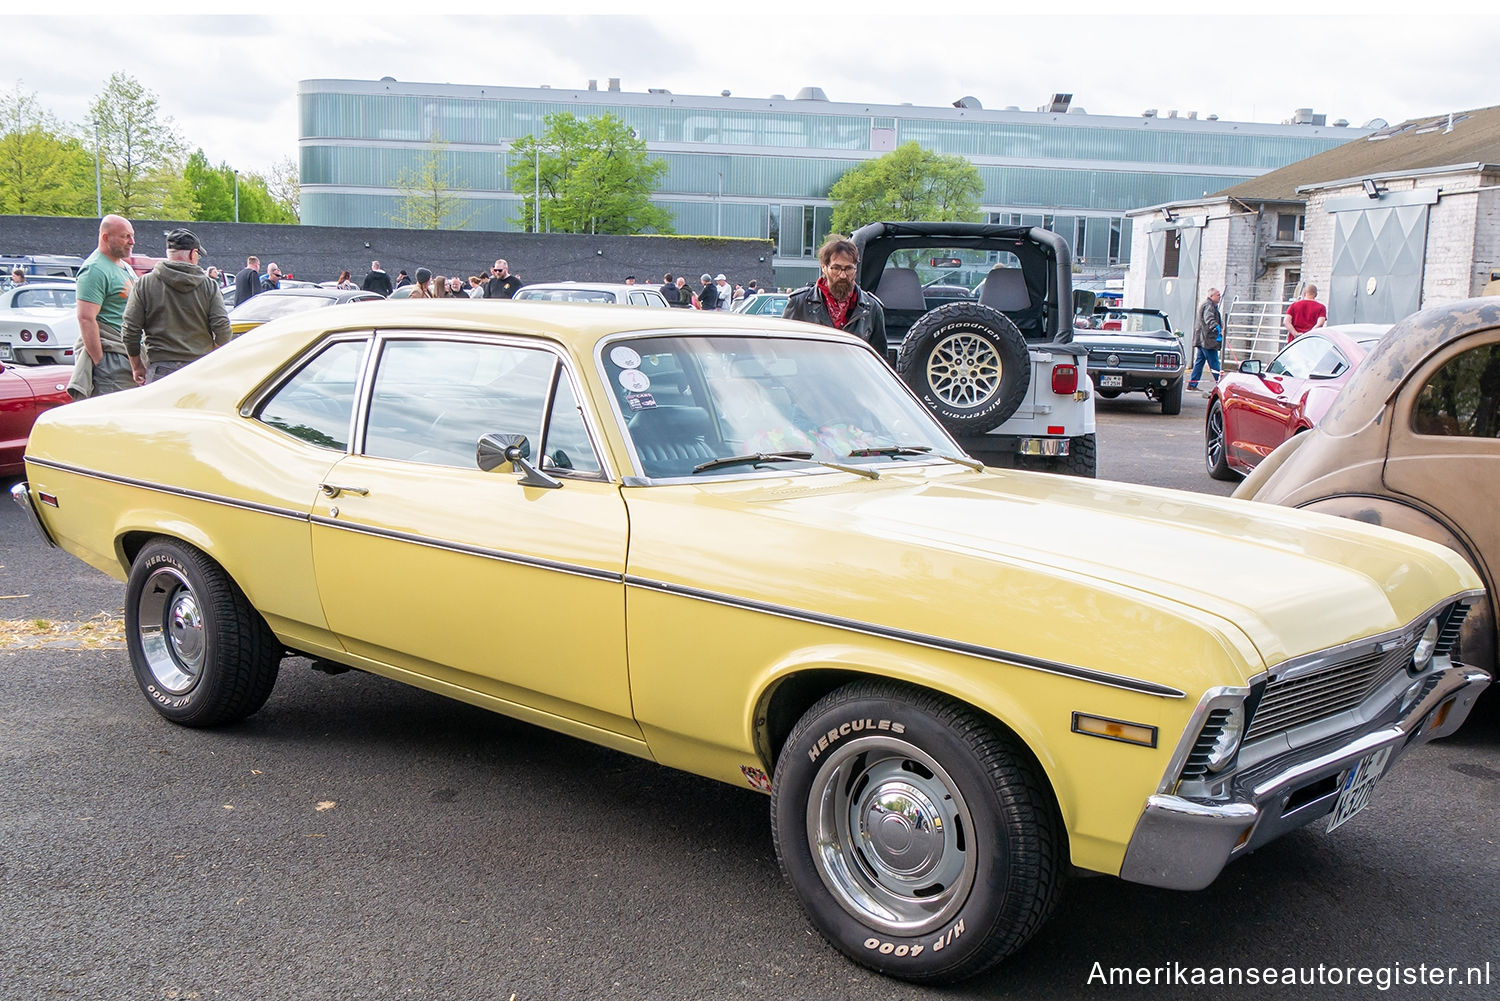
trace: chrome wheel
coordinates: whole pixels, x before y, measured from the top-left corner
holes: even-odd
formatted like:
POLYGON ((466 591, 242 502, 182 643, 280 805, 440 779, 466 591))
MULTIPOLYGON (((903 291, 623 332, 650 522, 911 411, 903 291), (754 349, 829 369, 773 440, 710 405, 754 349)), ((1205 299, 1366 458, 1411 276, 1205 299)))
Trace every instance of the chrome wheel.
POLYGON ((946 405, 968 408, 983 404, 998 392, 1002 377, 1002 364, 1000 356, 990 339, 977 333, 960 331, 944 337, 933 348, 927 360, 926 373, 928 384, 933 394, 946 405))
POLYGON ((927 933, 952 918, 968 898, 975 877, 976 851, 973 820, 955 782, 935 760, 910 743, 886 735, 857 738, 833 751, 817 771, 807 801, 807 834, 817 872, 838 903, 859 921, 882 933, 905 936, 927 933))
POLYGON ((158 685, 170 695, 181 695, 192 689, 198 682, 202 672, 206 648, 205 622, 198 598, 185 576, 173 567, 164 566, 155 570, 146 581, 137 601, 138 640, 148 669, 158 685))
POLYGON ((1212 471, 1225 466, 1225 445, 1223 413, 1221 407, 1216 404, 1211 406, 1207 416, 1206 433, 1206 459, 1208 468, 1212 471))

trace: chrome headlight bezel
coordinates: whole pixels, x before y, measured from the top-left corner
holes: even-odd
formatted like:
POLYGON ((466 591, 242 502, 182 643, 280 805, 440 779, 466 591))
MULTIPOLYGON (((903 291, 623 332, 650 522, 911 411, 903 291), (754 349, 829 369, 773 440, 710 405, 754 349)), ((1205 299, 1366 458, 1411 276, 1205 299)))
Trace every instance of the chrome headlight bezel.
POLYGON ((1205 764, 1209 774, 1219 774, 1232 763, 1245 736, 1247 717, 1244 704, 1240 703, 1232 708, 1219 727, 1219 731, 1208 751, 1205 764))
POLYGON ((1435 654, 1441 633, 1438 617, 1433 617, 1426 624, 1419 636, 1412 654, 1411 672, 1420 673, 1426 670, 1431 664, 1435 654))

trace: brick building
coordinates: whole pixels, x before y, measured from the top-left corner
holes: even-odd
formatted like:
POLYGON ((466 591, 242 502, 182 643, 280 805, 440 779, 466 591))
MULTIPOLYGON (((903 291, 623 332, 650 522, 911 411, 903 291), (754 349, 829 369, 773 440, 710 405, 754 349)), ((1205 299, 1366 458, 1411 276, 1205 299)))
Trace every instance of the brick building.
POLYGON ((1316 284, 1332 323, 1393 322, 1419 309, 1480 294, 1500 266, 1500 106, 1411 120, 1201 198, 1160 204, 1129 213, 1137 253, 1126 278, 1126 302, 1165 309, 1183 327, 1210 287, 1222 288, 1232 329, 1238 323, 1252 353, 1265 354, 1279 330, 1281 306, 1295 297, 1304 282, 1316 284))

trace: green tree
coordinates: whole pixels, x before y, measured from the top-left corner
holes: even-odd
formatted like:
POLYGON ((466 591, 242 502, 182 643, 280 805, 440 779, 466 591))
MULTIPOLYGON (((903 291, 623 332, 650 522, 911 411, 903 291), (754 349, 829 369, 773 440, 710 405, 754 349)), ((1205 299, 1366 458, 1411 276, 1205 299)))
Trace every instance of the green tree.
POLYGON ((396 180, 396 187, 402 192, 399 210, 389 218, 402 228, 434 230, 442 229, 461 230, 467 227, 472 218, 472 212, 464 209, 462 201, 455 191, 456 185, 447 143, 434 134, 429 141, 428 149, 420 158, 415 169, 401 171, 396 180))
POLYGON ((512 144, 512 189, 525 197, 522 216, 516 220, 530 231, 535 221, 537 193, 543 197, 539 209, 543 231, 627 235, 643 232, 671 233, 671 213, 649 201, 667 167, 665 161, 649 157, 645 144, 619 117, 610 114, 582 120, 567 112, 547 115, 543 136, 525 136, 512 144))
POLYGON ((0 95, 0 213, 35 215, 90 215, 94 210, 93 156, 75 137, 69 136, 57 120, 39 104, 35 92, 27 92, 18 84, 11 93, 0 95))
POLYGON ((184 199, 191 205, 191 190, 182 182, 180 163, 185 148, 172 118, 161 113, 156 96, 132 77, 116 71, 90 107, 90 120, 81 127, 81 137, 85 142, 96 137, 104 180, 104 210, 130 216, 170 218, 182 207, 184 199))
POLYGON ((268 189, 272 198, 288 217, 287 221, 295 222, 300 219, 300 181, 297 163, 288 155, 274 162, 267 183, 268 189))
POLYGON ((189 187, 196 208, 190 217, 196 220, 219 221, 235 221, 235 184, 234 171, 226 164, 221 163, 218 167, 211 167, 203 150, 199 148, 188 158, 183 170, 183 177, 189 187))
POLYGON ((878 158, 863 163, 845 173, 830 189, 829 196, 835 205, 830 224, 835 232, 851 233, 862 225, 878 221, 978 221, 979 198, 984 188, 978 170, 962 156, 931 153, 913 140, 878 158))

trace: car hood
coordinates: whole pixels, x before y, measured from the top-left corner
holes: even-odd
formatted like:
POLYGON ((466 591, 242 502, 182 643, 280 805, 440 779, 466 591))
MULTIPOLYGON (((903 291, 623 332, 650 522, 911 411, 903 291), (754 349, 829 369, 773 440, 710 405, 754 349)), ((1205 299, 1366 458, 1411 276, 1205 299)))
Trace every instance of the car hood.
POLYGON ((1242 682, 1286 659, 1404 625, 1449 595, 1480 586, 1462 558, 1441 547, 1343 519, 1168 490, 1042 474, 891 465, 877 482, 834 473, 625 489, 631 515, 630 573, 635 577, 778 609, 817 611, 823 616, 1066 662, 1183 687, 1242 682))

